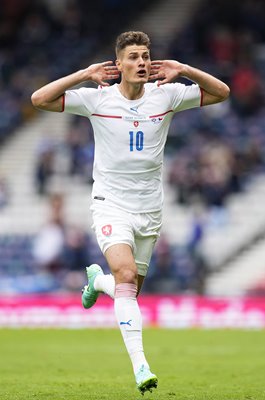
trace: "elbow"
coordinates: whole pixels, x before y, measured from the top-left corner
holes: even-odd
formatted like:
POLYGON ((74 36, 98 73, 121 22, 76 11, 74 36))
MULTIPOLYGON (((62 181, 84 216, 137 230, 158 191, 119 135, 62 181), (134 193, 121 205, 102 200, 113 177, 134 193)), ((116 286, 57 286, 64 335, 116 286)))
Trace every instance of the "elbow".
POLYGON ((230 94, 230 89, 225 83, 221 82, 215 89, 215 93, 210 93, 204 90, 201 102, 202 107, 203 106, 219 103, 224 101, 227 100, 230 94))
POLYGON ((40 102, 39 96, 38 96, 37 92, 34 92, 31 96, 31 102, 33 106, 37 108, 39 107, 41 103, 40 102))
POLYGON ((227 100, 230 95, 230 89, 228 85, 224 84, 223 85, 220 95, 220 100, 221 102, 227 100))
POLYGON ((31 96, 31 101, 32 105, 36 108, 42 109, 44 106, 43 102, 40 95, 39 96, 38 91, 34 92, 31 96))

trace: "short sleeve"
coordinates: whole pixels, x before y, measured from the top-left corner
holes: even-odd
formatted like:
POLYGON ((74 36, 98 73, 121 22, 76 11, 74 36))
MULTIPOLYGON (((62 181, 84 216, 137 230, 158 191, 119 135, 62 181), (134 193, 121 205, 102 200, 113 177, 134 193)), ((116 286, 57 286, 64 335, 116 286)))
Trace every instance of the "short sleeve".
POLYGON ((89 117, 94 111, 98 102, 99 94, 99 90, 92 88, 82 88, 78 89, 68 90, 65 93, 65 106, 64 111, 68 113, 89 117))
POLYGON ((198 84, 187 85, 179 83, 172 83, 163 85, 170 99, 171 106, 174 112, 178 112, 187 109, 198 107, 201 105, 201 90, 198 84))

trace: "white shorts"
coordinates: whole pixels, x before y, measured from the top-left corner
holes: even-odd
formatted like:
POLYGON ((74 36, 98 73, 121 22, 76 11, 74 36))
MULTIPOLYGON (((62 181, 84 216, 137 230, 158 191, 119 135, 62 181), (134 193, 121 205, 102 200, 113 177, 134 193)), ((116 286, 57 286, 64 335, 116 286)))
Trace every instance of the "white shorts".
POLYGON ((108 248, 115 244, 125 243, 129 245, 132 249, 139 275, 146 276, 154 246, 159 236, 162 223, 162 212, 160 211, 148 213, 130 213, 118 208, 106 204, 101 200, 93 200, 92 206, 90 208, 92 212, 92 217, 93 221, 92 228, 95 231, 98 243, 101 250, 104 254, 108 248))

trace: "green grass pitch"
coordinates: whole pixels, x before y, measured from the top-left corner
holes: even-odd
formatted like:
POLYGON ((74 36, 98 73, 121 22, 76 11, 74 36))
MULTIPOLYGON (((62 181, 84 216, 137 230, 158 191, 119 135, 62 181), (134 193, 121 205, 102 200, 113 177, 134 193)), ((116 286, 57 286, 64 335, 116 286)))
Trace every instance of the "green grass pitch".
MULTIPOLYGON (((59 400, 63 399, 80 400, 117 400, 142 399, 136 390, 130 362, 118 330, 14 330, 2 329, 0 333, 0 400, 25 400, 48 399, 59 400)), ((147 358, 159 379, 158 389, 152 393, 146 393, 143 399, 165 400, 260 400, 265 399, 265 331, 215 330, 179 330, 145 329, 144 334, 144 341, 147 358)))

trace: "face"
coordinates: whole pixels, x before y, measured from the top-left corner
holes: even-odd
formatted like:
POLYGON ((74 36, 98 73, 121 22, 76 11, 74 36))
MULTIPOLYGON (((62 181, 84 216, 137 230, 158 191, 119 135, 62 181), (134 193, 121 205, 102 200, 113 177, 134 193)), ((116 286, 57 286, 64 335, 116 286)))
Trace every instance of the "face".
POLYGON ((119 57, 116 62, 117 67, 122 74, 122 79, 129 83, 133 83, 137 84, 142 83, 147 83, 150 72, 151 66, 150 54, 149 50, 146 46, 142 45, 131 45, 128 46, 120 52, 119 57))

